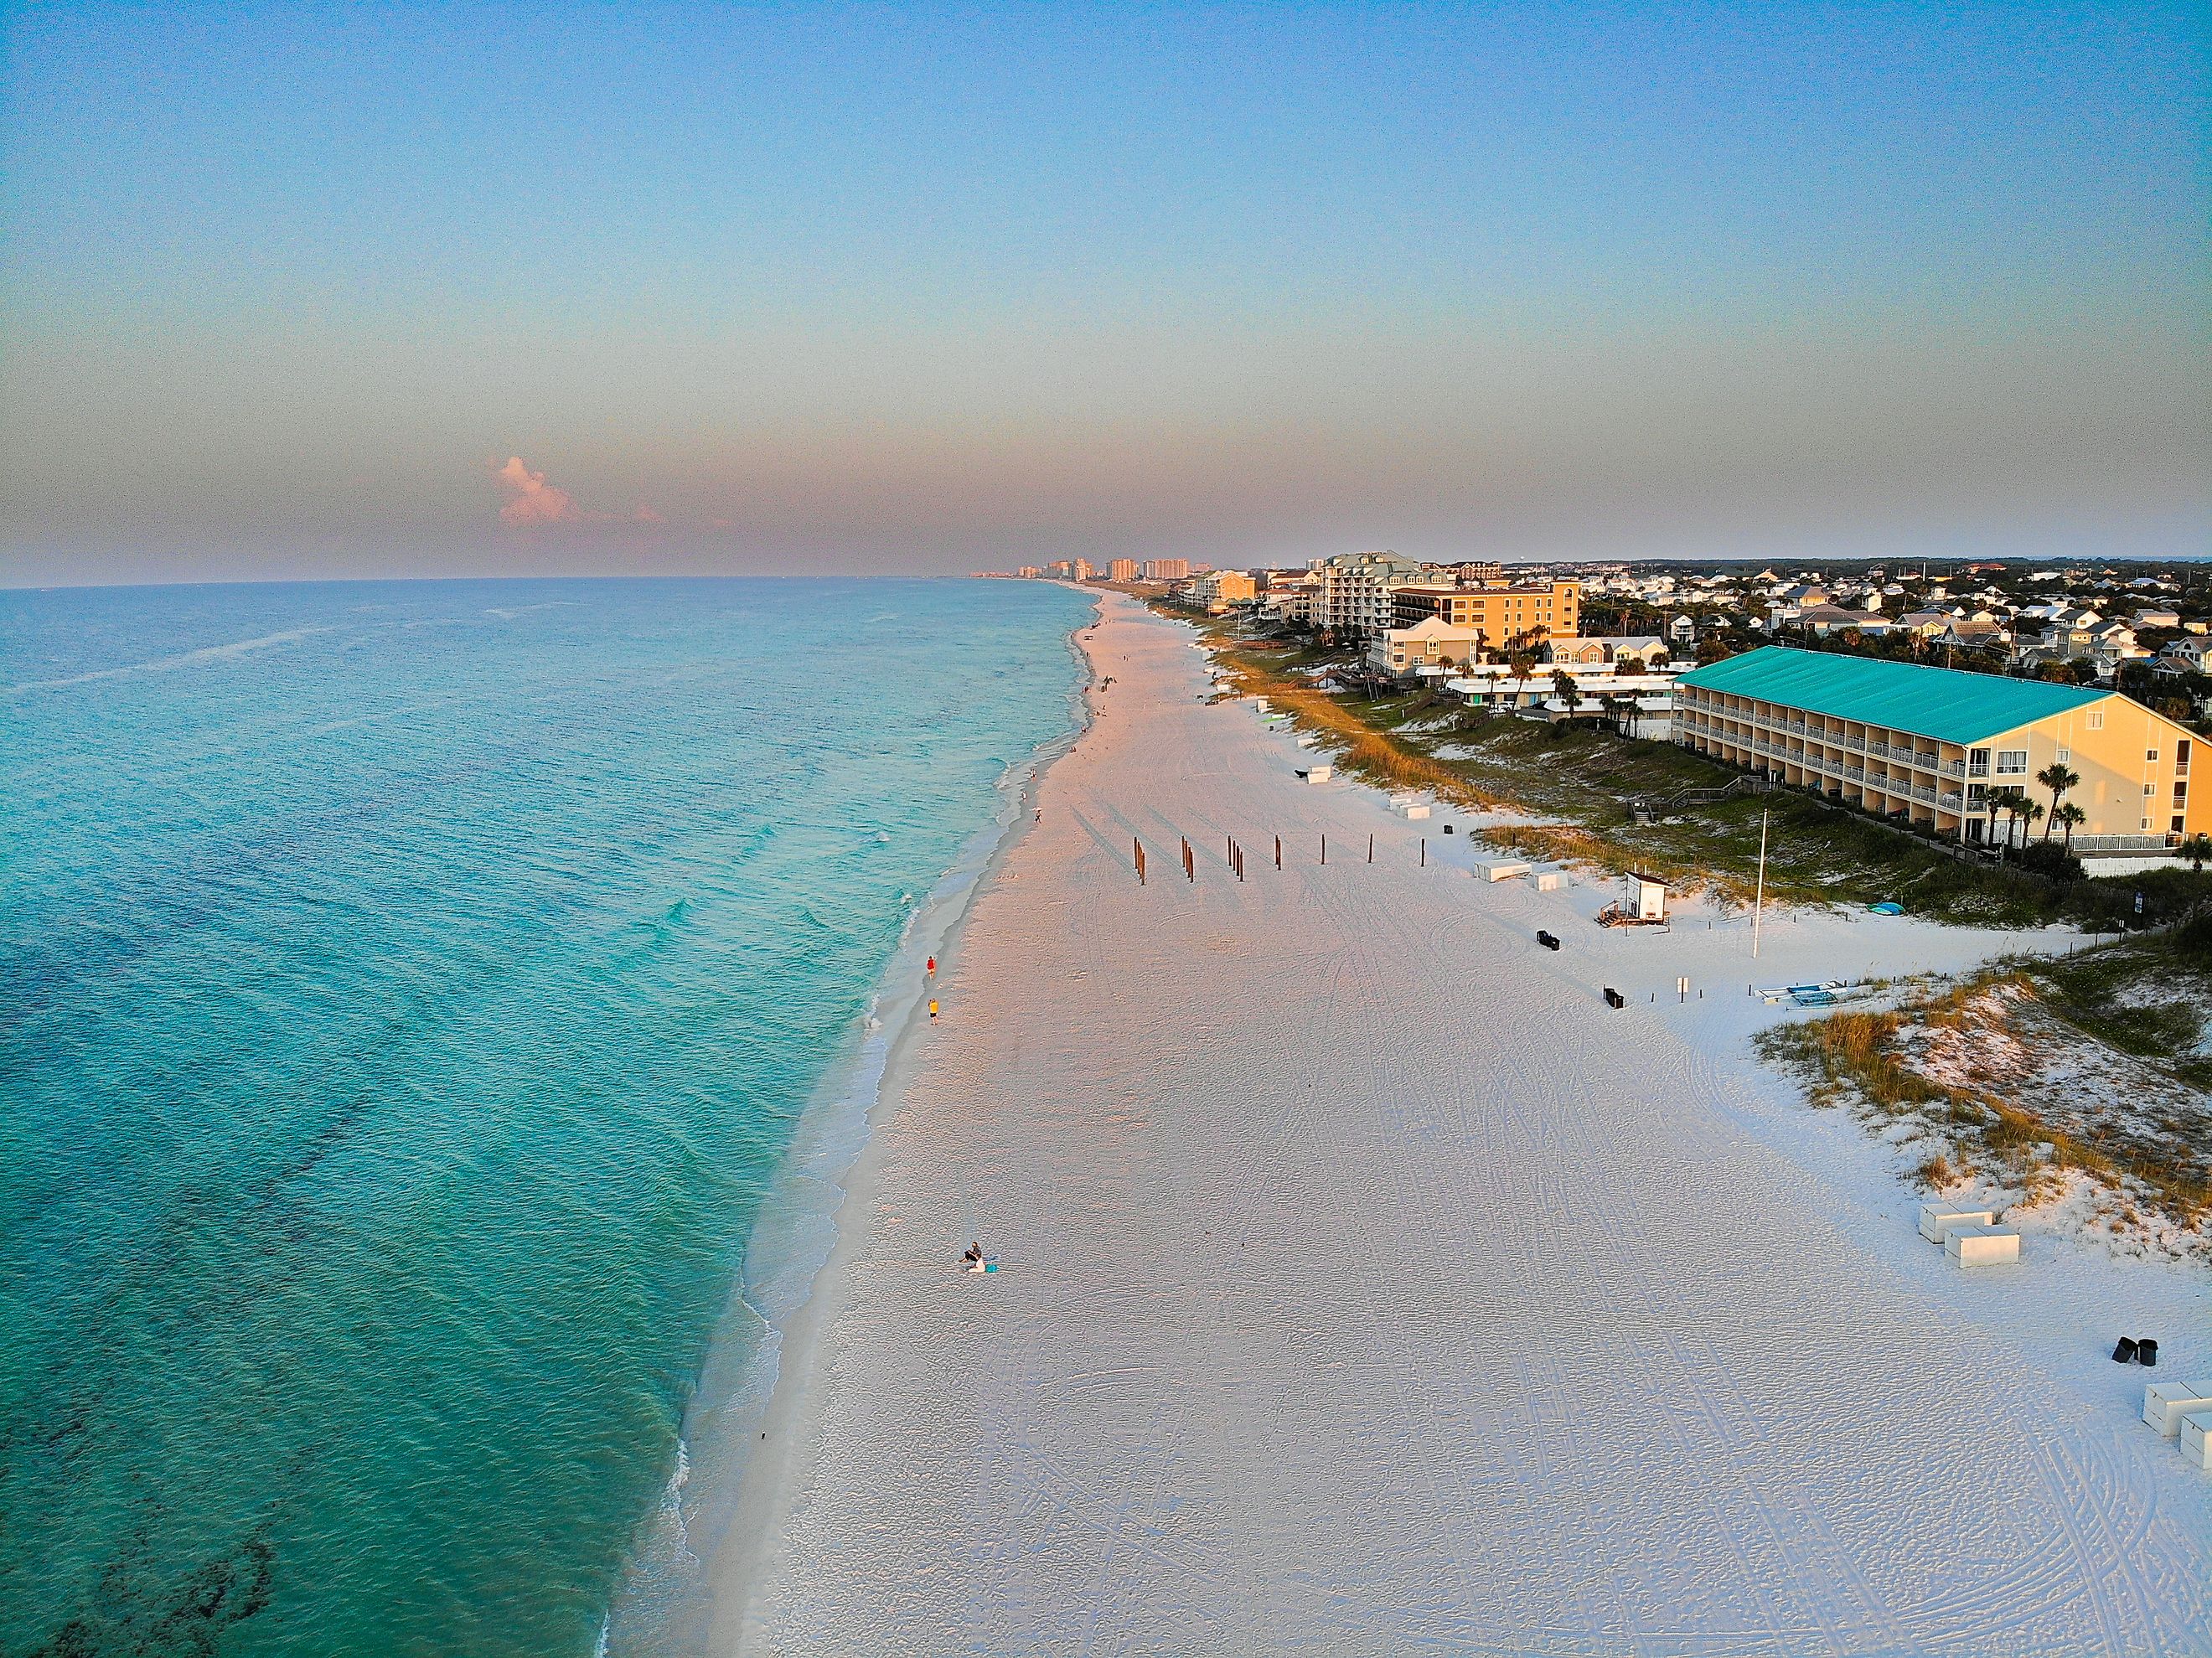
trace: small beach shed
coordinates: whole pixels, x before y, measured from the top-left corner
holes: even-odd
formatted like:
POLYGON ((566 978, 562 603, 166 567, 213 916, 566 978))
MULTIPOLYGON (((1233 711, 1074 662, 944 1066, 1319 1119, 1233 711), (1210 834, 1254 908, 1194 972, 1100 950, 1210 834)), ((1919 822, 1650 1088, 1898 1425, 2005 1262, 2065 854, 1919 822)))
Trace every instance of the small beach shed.
POLYGON ((1666 919, 1667 890, 1665 883, 1657 878, 1640 872, 1632 872, 1626 875, 1624 906, 1632 920, 1639 922, 1660 922, 1666 919))

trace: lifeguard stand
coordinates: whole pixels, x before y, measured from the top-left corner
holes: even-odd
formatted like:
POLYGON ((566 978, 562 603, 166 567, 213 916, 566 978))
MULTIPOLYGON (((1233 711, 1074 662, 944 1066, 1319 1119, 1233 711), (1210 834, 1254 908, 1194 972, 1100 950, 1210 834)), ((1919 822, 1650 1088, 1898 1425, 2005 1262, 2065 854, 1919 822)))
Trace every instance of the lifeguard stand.
POLYGON ((1623 907, 1629 919, 1638 923, 1660 923, 1666 920, 1667 890, 1665 882, 1644 873, 1632 872, 1626 875, 1623 907))

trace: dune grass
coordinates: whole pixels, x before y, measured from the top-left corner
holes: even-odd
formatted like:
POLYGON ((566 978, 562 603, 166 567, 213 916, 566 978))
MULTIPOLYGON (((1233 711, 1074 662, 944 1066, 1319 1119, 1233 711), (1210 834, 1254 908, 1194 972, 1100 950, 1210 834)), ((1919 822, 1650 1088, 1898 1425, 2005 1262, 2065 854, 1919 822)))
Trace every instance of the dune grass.
POLYGON ((2212 1208, 2212 1149, 2194 1129, 2205 1121, 2202 1091, 2212 1078, 2204 1064, 2169 1039, 2185 1029, 2193 1043, 2212 993, 2212 922, 2201 921, 2170 934, 2118 941, 2068 957, 2028 961, 1993 968, 1939 995, 1912 1000, 1893 1011, 1848 1011, 1772 1028, 1756 1039, 1761 1054, 1803 1075, 1817 1103, 1850 1103, 1875 1121, 1913 1119, 1947 1150, 1927 1159, 1916 1172, 1931 1189, 1940 1189, 1982 1168, 2032 1185, 2038 1168, 2078 1169, 2112 1185, 2130 1187, 2186 1221, 2212 1208), (2087 1114, 2071 1125, 2053 1121, 1994 1085, 1959 1084, 1930 1075, 1912 1062, 1912 1052, 1924 1031, 2003 1015, 1996 998, 2006 992, 2033 999, 2057 1022, 2058 1042, 2106 1044, 2148 1063, 2158 1098, 2136 1102, 2122 1115, 2087 1114))

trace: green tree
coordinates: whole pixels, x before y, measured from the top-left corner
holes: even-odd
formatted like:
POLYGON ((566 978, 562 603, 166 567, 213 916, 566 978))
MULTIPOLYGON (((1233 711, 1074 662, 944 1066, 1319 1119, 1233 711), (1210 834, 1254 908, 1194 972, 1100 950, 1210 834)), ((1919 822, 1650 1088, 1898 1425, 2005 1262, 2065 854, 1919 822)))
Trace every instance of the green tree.
POLYGON ((2057 806, 2051 816, 2064 827, 2063 842, 2070 852, 2071 835, 2075 827, 2085 821, 2087 814, 2083 810, 2069 802, 2057 806))

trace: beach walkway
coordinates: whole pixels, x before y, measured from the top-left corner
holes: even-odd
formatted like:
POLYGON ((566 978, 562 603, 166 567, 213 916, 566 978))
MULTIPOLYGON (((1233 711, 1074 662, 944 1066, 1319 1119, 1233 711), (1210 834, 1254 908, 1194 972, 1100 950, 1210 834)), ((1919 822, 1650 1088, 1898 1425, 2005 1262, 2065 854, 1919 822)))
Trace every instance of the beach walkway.
POLYGON ((1741 927, 1607 932, 1587 921, 1611 891, 1588 880, 1556 893, 1471 878, 1468 845, 1352 784, 1301 785, 1297 748, 1243 703, 1211 703, 1188 633, 1114 597, 1091 645, 1106 689, 1097 725, 1043 780, 1040 807, 939 968, 940 1020, 915 1036, 901 1105, 872 1144, 842 1218, 850 1244, 823 1284, 823 1331, 775 1430, 789 1438, 762 1547, 731 1588, 720 1649, 764 1653, 2148 1654, 2212 1651, 2212 1485, 2133 1419, 2144 1376, 2102 1357, 2126 1323, 2166 1333, 2172 1368, 2212 1357, 2198 1277, 2076 1253, 1994 1274, 1959 1273, 1912 1233, 1911 1198, 1843 1113, 1808 1111, 1742 1051, 1764 1009, 1744 986, 1966 962, 1996 941, 1917 926, 1802 917, 1771 925, 1756 970, 1741 927), (971 1236, 1004 1263, 988 1278, 955 1270, 971 1236), (1150 848, 1147 884, 1132 873, 1131 838, 1150 848), (1224 864, 1227 836, 1245 847, 1246 879, 1224 864))

